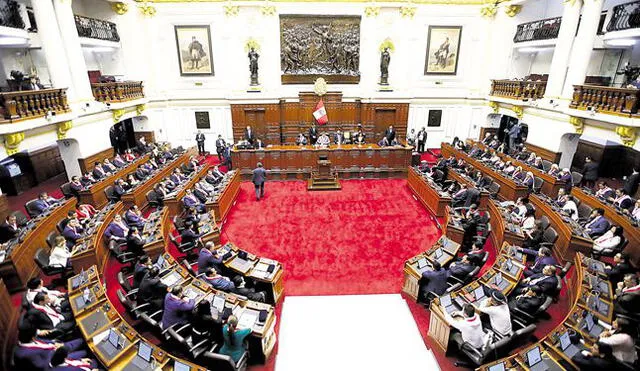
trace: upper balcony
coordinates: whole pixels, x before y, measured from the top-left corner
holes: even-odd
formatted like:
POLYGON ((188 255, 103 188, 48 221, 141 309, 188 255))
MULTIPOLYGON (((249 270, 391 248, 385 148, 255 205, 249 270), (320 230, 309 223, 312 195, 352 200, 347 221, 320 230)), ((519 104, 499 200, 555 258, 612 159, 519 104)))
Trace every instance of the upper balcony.
POLYGON ((143 81, 126 81, 124 82, 116 82, 94 83, 91 84, 94 97, 97 101, 107 103, 120 103, 144 98, 143 81))
POLYGON ((535 75, 531 75, 523 80, 492 80, 490 95, 500 97, 516 100, 524 100, 522 101, 541 99, 544 95, 547 83, 546 76, 535 75))
POLYGON ((520 24, 518 26, 513 39, 514 43, 518 43, 532 41, 540 41, 542 40, 557 39, 561 23, 561 17, 556 17, 520 24))
POLYGON ((76 15, 74 15, 77 32, 79 37, 83 38, 114 42, 119 42, 120 38, 115 23, 103 20, 97 19, 76 15))

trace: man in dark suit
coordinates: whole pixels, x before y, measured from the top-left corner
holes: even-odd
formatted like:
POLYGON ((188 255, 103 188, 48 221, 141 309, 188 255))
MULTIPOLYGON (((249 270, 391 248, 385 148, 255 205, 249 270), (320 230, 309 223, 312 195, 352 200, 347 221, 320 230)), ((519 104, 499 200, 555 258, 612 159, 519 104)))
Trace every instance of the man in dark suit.
POLYGON ((447 269, 442 269, 441 265, 438 261, 434 261, 432 265, 434 270, 428 270, 423 272, 421 277, 420 288, 421 297, 424 301, 429 293, 432 292, 438 296, 439 296, 445 293, 447 288, 447 279, 451 273, 447 269))
POLYGON ((195 306, 195 302, 193 299, 189 299, 184 296, 182 286, 178 285, 172 288, 170 293, 166 294, 164 302, 164 310, 161 321, 161 326, 164 330, 176 324, 181 324, 187 322, 189 314, 191 313, 195 306))
POLYGON ((68 358, 73 359, 81 359, 87 357, 87 352, 81 349, 86 345, 83 339, 75 339, 62 343, 36 338, 37 332, 35 328, 28 326, 22 326, 19 330, 17 343, 13 353, 14 361, 14 369, 19 370, 49 370, 49 362, 56 349, 63 346, 69 351, 68 358))
POLYGON ((198 268, 197 275, 207 272, 210 269, 215 269, 219 273, 223 273, 223 259, 219 254, 213 242, 209 241, 205 245, 204 247, 200 249, 197 262, 198 268))
POLYGON ((132 227, 134 226, 139 228, 143 228, 146 222, 146 218, 145 220, 141 215, 137 206, 133 204, 125 214, 125 220, 128 225, 128 226, 132 227))
POLYGON ((196 231, 197 226, 191 222, 187 222, 186 227, 181 233, 181 239, 180 241, 181 245, 187 245, 184 247, 189 248, 193 246, 198 243, 201 236, 196 231))
POLYGON ((107 176, 106 171, 104 170, 99 162, 97 162, 94 164, 94 168, 92 172, 94 179, 98 180, 103 178, 107 176))
POLYGON ((637 191, 640 181, 640 172, 634 167, 632 171, 632 174, 628 176, 625 180, 623 187, 624 191, 629 195, 633 197, 637 191))
POLYGON ((582 181, 585 186, 589 188, 593 188, 598 177, 598 163, 594 162, 591 157, 587 156, 585 159, 585 163, 583 167, 582 173, 583 177, 582 181))
POLYGON ((0 226, 0 243, 5 243, 10 240, 16 237, 20 232, 15 215, 9 215, 6 219, 0 226))
POLYGON ((222 156, 226 147, 226 143, 224 139, 223 140, 222 135, 218 135, 218 137, 216 141, 216 150, 218 157, 219 161, 222 162, 223 158, 222 156))
POLYGON ((593 210, 590 216, 590 221, 585 224, 585 230, 591 238, 595 238, 600 236, 607 232, 610 226, 610 222, 604 217, 604 209, 598 208, 593 210))
POLYGON ((83 233, 84 231, 77 219, 71 219, 67 224, 64 229, 62 234, 66 241, 66 246, 70 249, 75 246, 78 241, 83 238, 83 233))
POLYGON ((191 189, 187 189, 185 192, 185 196, 183 197, 182 201, 186 209, 187 208, 194 208, 201 214, 206 212, 206 206, 202 203, 200 199, 194 195, 191 189))
POLYGON ((311 145, 315 145, 319 135, 318 131, 315 124, 312 124, 308 131, 309 141, 311 145))
POLYGON ((530 277, 536 274, 542 273, 544 267, 548 265, 552 265, 553 266, 557 265, 557 261, 551 255, 551 250, 543 246, 538 252, 535 260, 533 265, 532 265, 527 269, 523 272, 525 277, 530 277))
POLYGON ((45 192, 41 192, 38 197, 33 204, 33 208, 37 215, 39 215, 57 206, 60 201, 56 199, 51 197, 45 192))
POLYGON ((205 149, 204 144, 205 140, 205 136, 199 129, 197 133, 195 139, 197 143, 198 151, 200 155, 204 155, 205 153, 205 149))
POLYGON ((472 205, 465 218, 461 219, 461 224, 464 232, 461 247, 462 251, 469 251, 473 243, 473 239, 477 234, 477 228, 480 221, 479 215, 476 211, 474 205, 472 205), (471 210, 472 206, 474 210, 471 210))
POLYGON ((593 344, 589 351, 579 352, 572 357, 572 362, 582 371, 596 371, 622 369, 620 363, 613 355, 613 349, 611 345, 599 341, 594 343, 593 344))
POLYGON ((345 143, 345 139, 344 136, 340 130, 338 130, 335 135, 334 138, 334 143, 338 145, 341 145, 345 143))
POLYGON ((255 134, 250 126, 247 126, 244 132, 244 139, 250 143, 252 146, 255 140, 255 134))
POLYGON ((465 203, 466 198, 467 200, 468 189, 467 191, 467 186, 465 183, 461 183, 460 188, 457 192, 453 194, 452 199, 452 205, 454 208, 463 206, 465 203))
POLYGON ((541 307, 545 300, 542 294, 540 287, 534 285, 529 287, 521 294, 516 296, 508 302, 510 310, 517 309, 526 313, 534 313, 541 307))
POLYGON ((611 283, 612 287, 616 287, 618 283, 623 281, 624 276, 635 271, 633 267, 629 264, 629 256, 625 253, 617 253, 613 258, 614 265, 606 267, 604 272, 611 283))
POLYGON ((542 273, 536 273, 527 278, 523 279, 513 292, 517 295, 524 293, 526 289, 532 286, 538 286, 543 294, 547 296, 553 296, 557 294, 558 277, 556 275, 556 268, 552 265, 547 265, 542 269, 542 273))
POLYGON ((125 160, 119 155, 121 154, 117 154, 114 158, 112 162, 114 166, 115 166, 118 168, 122 168, 126 166, 127 164, 125 160))
POLYGON ((134 270, 132 286, 135 289, 140 287, 140 284, 151 268, 154 268, 150 256, 145 255, 139 258, 135 265, 134 270))
POLYGON ((104 234, 107 238, 114 240, 120 243, 125 242, 129 231, 127 224, 123 221, 121 215, 115 215, 113 220, 107 227, 104 234))
POLYGON ((389 128, 385 130, 384 137, 386 137, 389 143, 391 143, 395 140, 396 136, 396 132, 392 124, 388 127, 389 128))
POLYGON ((80 180, 78 176, 72 176, 70 184, 70 188, 71 192, 75 197, 79 197, 79 193, 84 189, 84 187, 80 180))
POLYGON ((631 315, 637 315, 637 309, 640 304, 640 286, 638 283, 638 279, 636 275, 631 273, 624 276, 623 281, 617 284, 614 306, 614 313, 628 316, 631 315))
POLYGON ((257 168, 253 170, 252 175, 252 181, 255 187, 256 197, 258 201, 264 196, 264 184, 266 180, 266 171, 263 167, 262 162, 257 162, 257 168))
POLYGON ((76 325, 72 314, 68 314, 64 315, 56 311, 51 304, 51 299, 45 292, 38 292, 34 298, 31 306, 27 312, 28 323, 37 330, 39 335, 45 336, 54 335, 52 334, 62 335, 67 333, 74 329, 76 325))
POLYGON ((142 165, 138 165, 138 166, 135 172, 135 177, 140 181, 144 180, 149 174, 149 171, 143 168, 142 165))
POLYGON ((131 227, 128 234, 126 243, 127 245, 127 252, 130 252, 136 256, 141 256, 145 254, 144 250, 145 240, 140 234, 137 227, 131 227))
POLYGON ((425 150, 425 145, 427 138, 427 133, 425 127, 422 127, 420 131, 418 132, 416 136, 417 144, 417 151, 422 154, 425 150))
POLYGON ((455 277, 461 280, 465 279, 467 275, 473 271, 476 267, 469 259, 468 255, 464 255, 460 261, 452 263, 449 269, 450 274, 455 277))
POLYGON ((168 287, 163 283, 159 277, 159 268, 154 266, 150 268, 147 273, 140 282, 139 289, 137 296, 137 305, 148 303, 152 304, 154 309, 162 309, 164 304, 164 298, 168 291, 168 287))
POLYGON ((115 182, 114 187, 114 191, 113 193, 117 198, 119 201, 121 198, 126 192, 124 185, 125 183, 123 179, 117 179, 115 182))

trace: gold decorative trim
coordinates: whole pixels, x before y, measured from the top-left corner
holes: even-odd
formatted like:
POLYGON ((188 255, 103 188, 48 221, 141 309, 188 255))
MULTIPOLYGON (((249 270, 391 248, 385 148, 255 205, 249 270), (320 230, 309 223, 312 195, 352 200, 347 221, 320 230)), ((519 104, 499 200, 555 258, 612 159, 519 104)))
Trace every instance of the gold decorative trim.
POLYGON ((118 123, 122 117, 126 112, 125 109, 113 109, 112 112, 114 123, 118 123))
POLYGON ((136 106, 136 111, 137 115, 141 115, 146 108, 146 104, 140 104, 136 106))
POLYGON ((633 127, 625 126, 617 126, 615 131, 622 141, 623 144, 628 147, 632 147, 635 145, 637 137, 637 128, 633 127))
POLYGON ((510 16, 508 17, 513 17, 518 14, 521 10, 522 9, 522 5, 507 5, 504 9, 506 15, 510 16))
POLYGON ((417 8, 414 6, 402 6, 400 9, 400 13, 403 18, 412 18, 415 16, 416 10, 417 8))
POLYGON ((260 50, 260 45, 258 41, 252 37, 251 37, 246 41, 245 46, 245 52, 248 53, 252 48, 257 52, 261 51, 260 50))
POLYGON ((493 113, 498 113, 499 111, 500 106, 498 102, 494 101, 490 101, 489 100, 488 105, 493 111, 493 113))
POLYGON ((570 115, 569 122, 572 126, 573 125, 577 134, 582 134, 584 129, 584 119, 579 117, 571 116, 570 115))
MULTIPOLYGON (((486 0, 412 0, 413 4, 454 5, 482 5, 486 4, 486 0)), ((229 1, 227 0, 146 0, 150 3, 194 3, 211 2, 215 3, 229 1)), ((372 0, 323 0, 325 2, 350 3, 370 3, 372 0)), ((320 2, 321 0, 270 0, 273 2, 280 2, 284 3, 299 2, 303 3, 306 2, 320 2)), ((385 0, 384 3, 406 3, 406 0, 385 0)), ((264 0, 244 0, 248 2, 257 1, 261 2, 264 0)))
POLYGON ((124 15, 128 10, 128 4, 121 2, 113 2, 115 3, 111 3, 111 7, 114 12, 119 15, 124 15))
POLYGON ((71 120, 61 122, 57 124, 57 136, 58 140, 66 139, 66 135, 69 130, 73 127, 73 124, 71 120))
POLYGON ((151 5, 140 5, 138 6, 140 11, 143 15, 148 17, 152 17, 156 15, 157 11, 155 7, 151 5))
POLYGON ((480 13, 482 17, 490 18, 495 16, 497 13, 497 5, 495 4, 492 4, 484 6, 480 9, 480 13))
POLYGON ((16 133, 4 134, 4 139, 5 149, 8 156, 10 156, 18 152, 19 148, 19 144, 23 141, 25 137, 23 132, 18 132, 16 133))
POLYGON ((517 115, 515 116, 519 119, 522 119, 524 114, 524 107, 515 105, 511 107, 512 111, 517 115))
POLYGON ((328 90, 328 85, 325 79, 321 77, 320 77, 315 80, 314 85, 314 91, 318 96, 322 96, 326 94, 328 90))
POLYGON ((378 6, 367 6, 366 8, 365 6, 364 12, 365 16, 370 17, 376 17, 379 15, 380 11, 380 7, 378 6))
POLYGON ((237 16, 239 13, 240 8, 239 6, 229 5, 225 5, 224 7, 224 11, 226 16, 237 16))
POLYGON ((261 11, 262 15, 267 16, 272 16, 276 14, 277 13, 276 8, 275 6, 271 5, 265 5, 261 7, 261 11))

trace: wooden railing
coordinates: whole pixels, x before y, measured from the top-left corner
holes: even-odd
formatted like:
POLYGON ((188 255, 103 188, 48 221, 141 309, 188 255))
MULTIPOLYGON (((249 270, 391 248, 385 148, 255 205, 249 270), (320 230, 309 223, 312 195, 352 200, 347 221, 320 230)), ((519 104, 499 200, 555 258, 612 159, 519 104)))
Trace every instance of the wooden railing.
POLYGON ((570 104, 570 108, 587 110, 592 109, 600 113, 616 115, 630 117, 628 116, 637 115, 639 106, 640 90, 633 89, 597 86, 591 85, 574 85, 574 91, 572 101, 570 104))
POLYGON ((513 41, 517 43, 520 42, 541 40, 554 39, 558 37, 558 35, 561 23, 561 17, 539 20, 518 25, 513 41))
POLYGON ((8 123, 46 116, 49 112, 58 113, 64 113, 70 111, 67 100, 66 92, 66 88, 62 89, 49 89, 25 91, 4 92, 0 94, 0 109, 2 117, 0 118, 1 122, 8 123))
POLYGON ((492 80, 492 83, 490 95, 503 97, 520 100, 527 99, 538 99, 543 97, 545 92, 547 81, 533 81, 511 80, 492 80))
POLYGON ((110 103, 115 102, 121 102, 144 98, 143 81, 127 81, 125 82, 93 83, 91 84, 94 97, 97 101, 110 103))

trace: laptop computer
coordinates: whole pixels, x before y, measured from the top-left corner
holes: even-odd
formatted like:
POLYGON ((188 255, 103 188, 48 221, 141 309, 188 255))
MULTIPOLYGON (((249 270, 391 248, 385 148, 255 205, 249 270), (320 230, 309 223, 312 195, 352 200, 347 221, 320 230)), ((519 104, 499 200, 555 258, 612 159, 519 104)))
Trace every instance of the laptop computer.
POLYGON ((417 267, 418 269, 422 269, 430 265, 429 261, 425 258, 424 257, 420 259, 419 259, 417 263, 417 267))
POLYGON ((190 371, 191 369, 191 367, 190 366, 179 361, 175 360, 174 363, 173 370, 176 371, 190 371))
POLYGON ((578 347, 571 343, 571 342, 568 331, 563 332, 559 337, 559 341, 561 349, 568 358, 571 358, 581 350, 578 347))
POLYGON ((161 271, 164 267, 165 259, 163 254, 161 254, 158 258, 156 262, 156 265, 161 271))
POLYGON ((100 346, 100 350, 110 359, 116 354, 118 350, 124 346, 124 338, 121 337, 120 334, 113 329, 110 329, 106 342, 101 343, 105 346, 100 346))
POLYGON ((536 346, 530 350, 526 353, 527 365, 531 371, 538 371, 545 370, 546 366, 543 361, 541 353, 540 348, 536 346))
POLYGON ((443 252, 441 248, 439 248, 435 250, 434 255, 435 259, 438 260, 443 256, 443 252))
POLYGON ((480 304, 482 302, 487 299, 487 296, 485 295, 484 286, 480 285, 482 286, 477 287, 474 291, 475 302, 476 304, 480 304))
POLYGON ((489 371, 505 371, 505 366, 504 362, 500 362, 502 363, 499 363, 489 367, 488 370, 489 371))
POLYGON ((457 307, 452 303, 451 296, 447 294, 440 297, 440 303, 447 313, 451 314, 453 312, 457 310, 457 307))
POLYGON ((153 348, 145 342, 142 341, 138 343, 138 348, 136 356, 132 359, 131 364, 139 369, 144 370, 153 368, 152 362, 153 360, 152 356, 153 352, 153 348))
POLYGON ((589 313, 585 316, 584 321, 584 326, 588 333, 592 336, 597 337, 602 333, 603 329, 600 325, 596 324, 596 321, 591 313, 589 313))

